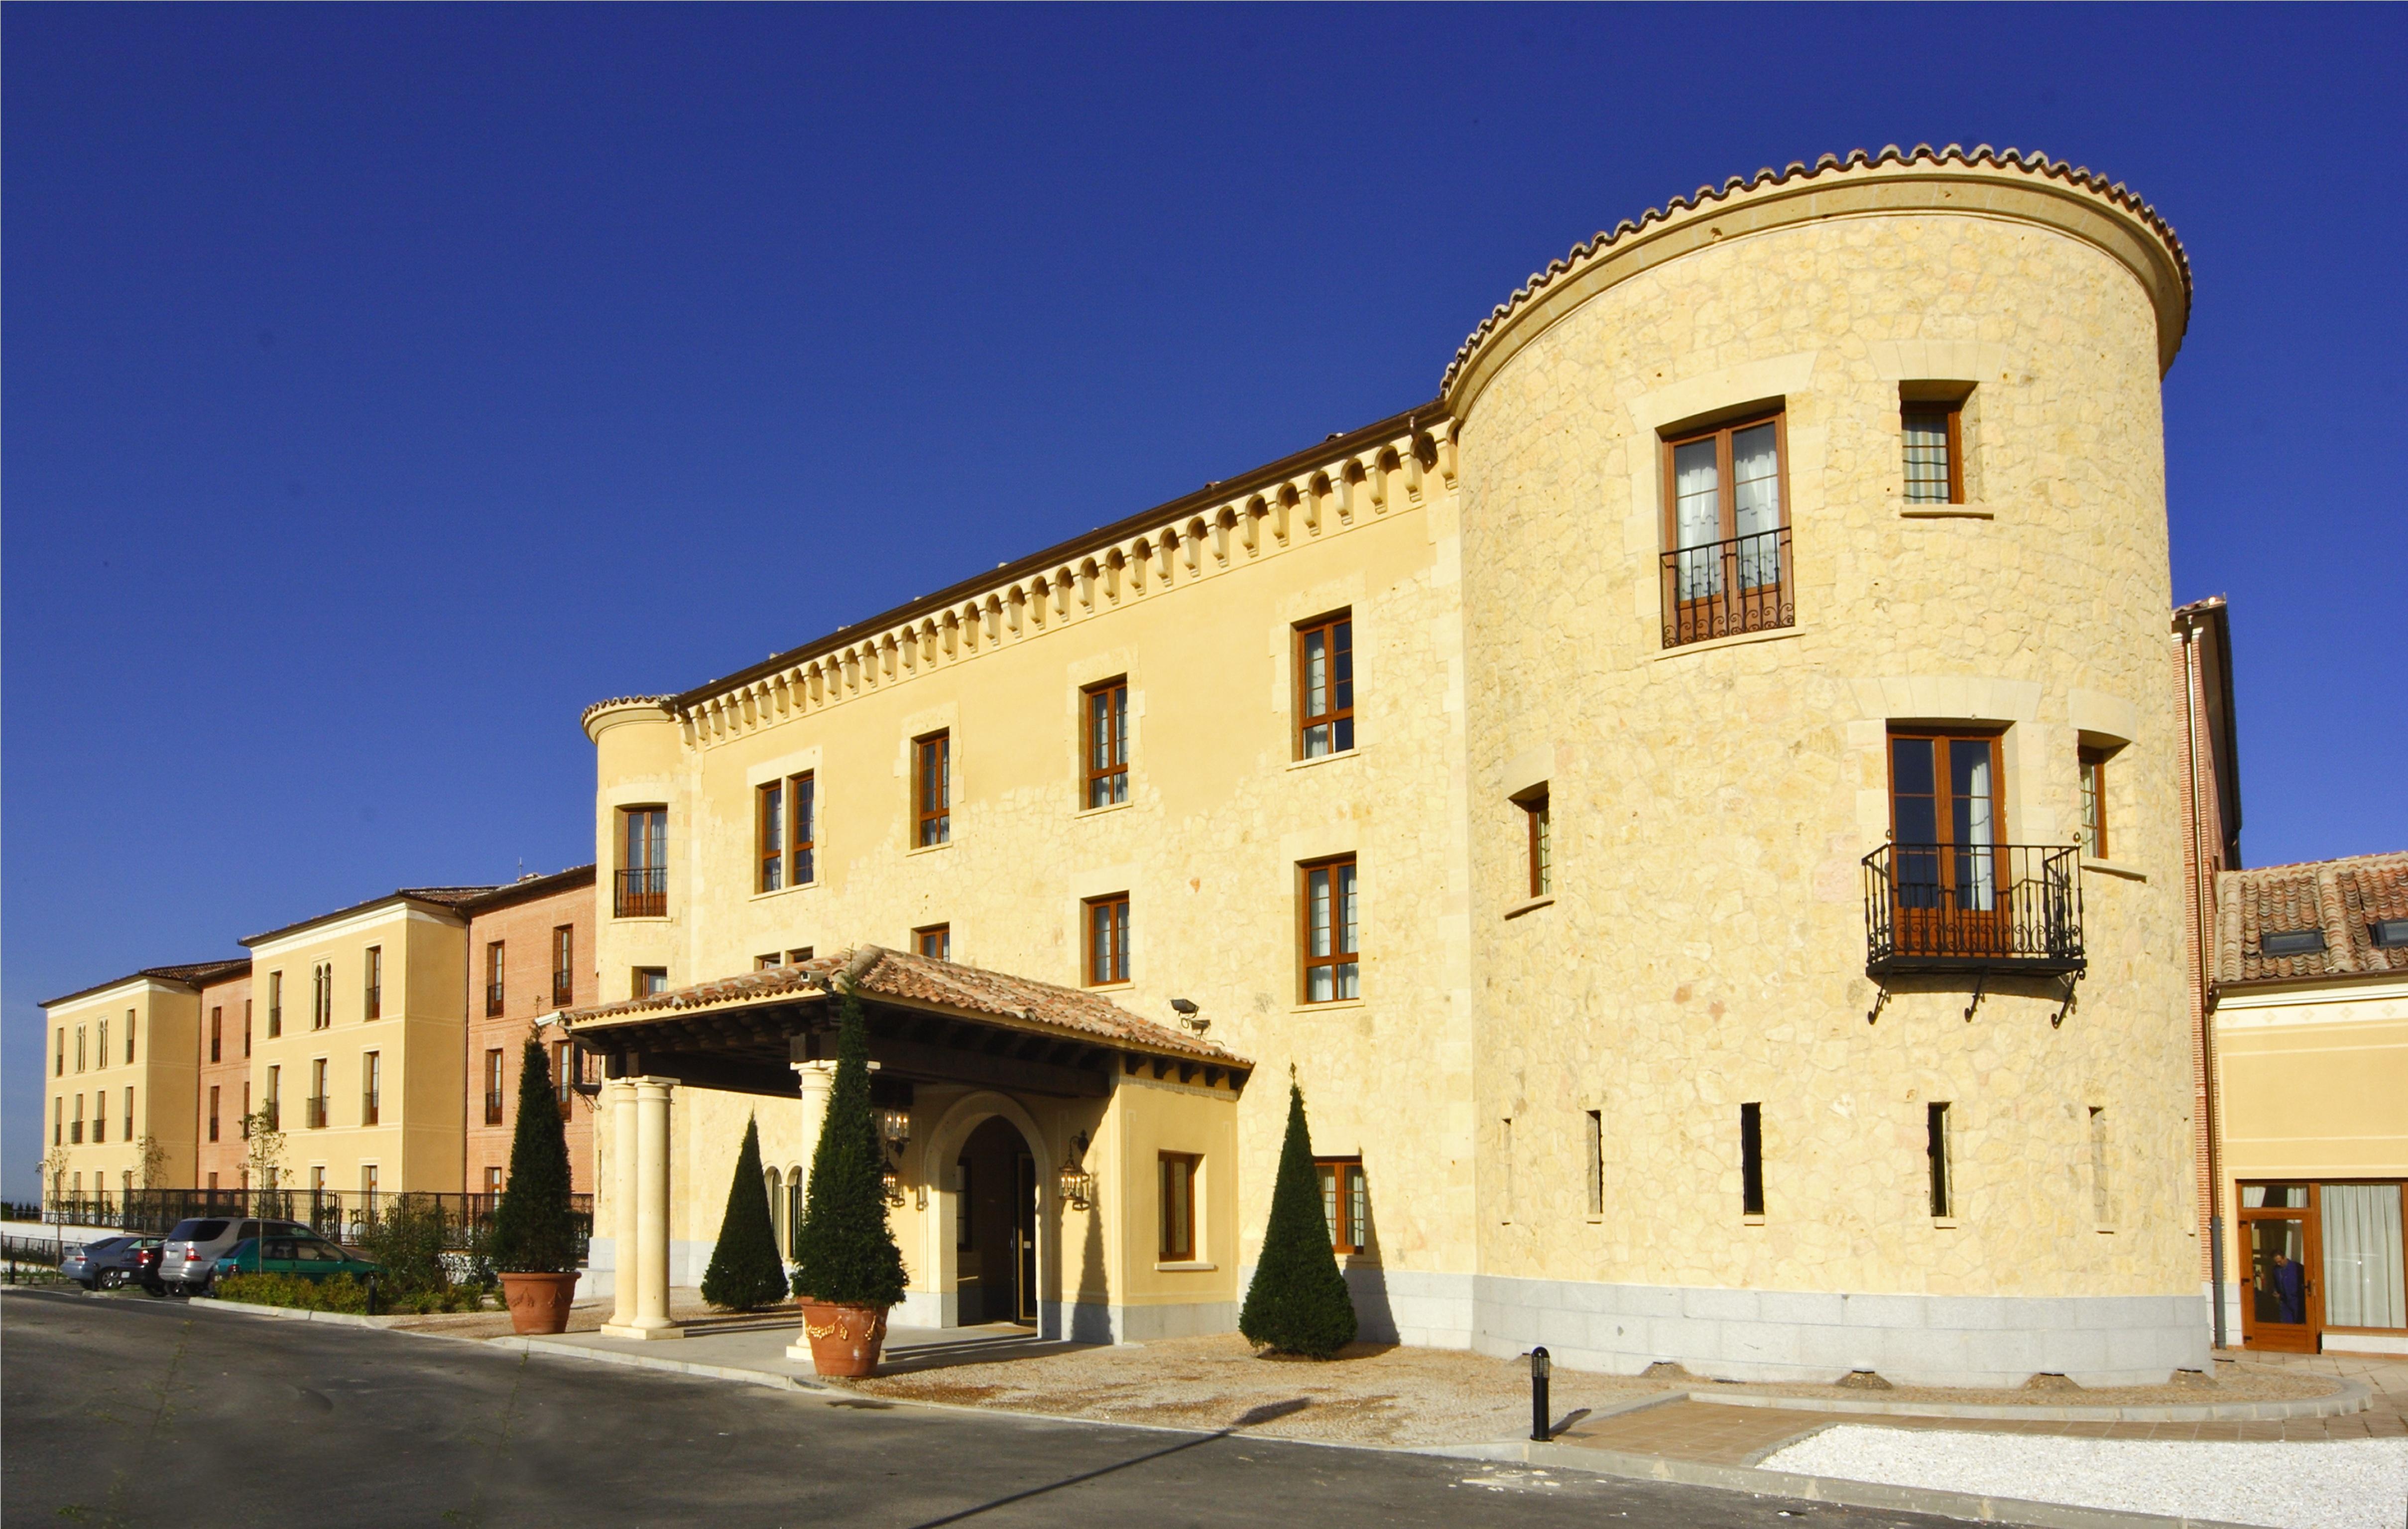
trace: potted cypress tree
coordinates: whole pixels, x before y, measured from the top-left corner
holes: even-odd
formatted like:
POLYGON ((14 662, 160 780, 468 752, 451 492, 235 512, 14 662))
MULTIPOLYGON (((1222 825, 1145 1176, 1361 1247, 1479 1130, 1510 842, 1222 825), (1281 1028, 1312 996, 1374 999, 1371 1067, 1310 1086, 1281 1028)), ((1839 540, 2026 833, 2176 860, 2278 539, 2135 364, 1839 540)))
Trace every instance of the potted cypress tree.
POLYGON ((803 1323, 818 1373, 835 1378, 874 1375, 885 1334, 888 1310, 901 1300, 907 1281, 901 1257, 889 1227, 882 1173, 882 1156, 870 1100, 865 1018, 856 999, 848 991, 839 1005, 839 1046, 827 1111, 814 1152, 803 1223, 797 1233, 793 1289, 803 1307, 803 1323))
POLYGON ((1243 1337, 1276 1353, 1329 1360, 1355 1337, 1357 1320, 1344 1279, 1337 1264, 1313 1161, 1300 1088, 1292 1079, 1290 1109, 1262 1251, 1238 1324, 1243 1337))
POLYGON ((488 1252, 500 1279, 515 1332, 525 1335, 565 1332, 579 1276, 578 1229, 571 1204, 571 1174, 562 1121, 554 1097, 548 1060, 541 1043, 531 1037, 525 1045, 509 1176, 495 1214, 488 1252))
POLYGON ((701 1285, 701 1294, 707 1304, 724 1310, 752 1311, 777 1303, 787 1291, 787 1274, 777 1248, 758 1142, 757 1118, 749 1118, 717 1243, 701 1285))

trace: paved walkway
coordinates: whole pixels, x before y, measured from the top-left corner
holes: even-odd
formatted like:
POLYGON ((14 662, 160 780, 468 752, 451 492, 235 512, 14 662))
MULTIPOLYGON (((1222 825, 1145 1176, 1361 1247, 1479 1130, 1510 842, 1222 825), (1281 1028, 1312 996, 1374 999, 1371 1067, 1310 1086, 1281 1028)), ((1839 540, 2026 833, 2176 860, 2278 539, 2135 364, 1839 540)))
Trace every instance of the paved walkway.
POLYGON ((2112 1439, 2166 1439, 2228 1441, 2297 1441, 2408 1436, 2408 1359, 2354 1358, 2341 1355, 2296 1356, 2250 1353, 2247 1363, 2361 1379, 2375 1388, 2371 1409, 2330 1418, 2175 1422, 1915 1418, 1767 1408, 1684 1401, 1576 1423, 1558 1436, 1558 1443, 1713 1464, 1754 1464, 1796 1440, 1828 1426, 1842 1423, 1909 1430, 2051 1435, 2112 1439))
MULTIPOLYGON (((802 1336, 795 1315, 787 1313, 748 1318, 722 1316, 687 1325, 687 1337, 671 1341, 645 1341, 606 1337, 596 1332, 574 1332, 555 1336, 521 1340, 524 1344, 592 1355, 611 1355, 683 1367, 690 1373, 723 1373, 733 1378, 757 1376, 770 1380, 812 1383, 812 1366, 785 1357, 785 1349, 802 1336)), ((953 1329, 890 1327, 880 1374, 898 1375, 948 1366, 1066 1352, 1082 1346, 1039 1339, 1025 1327, 1002 1323, 953 1329)))

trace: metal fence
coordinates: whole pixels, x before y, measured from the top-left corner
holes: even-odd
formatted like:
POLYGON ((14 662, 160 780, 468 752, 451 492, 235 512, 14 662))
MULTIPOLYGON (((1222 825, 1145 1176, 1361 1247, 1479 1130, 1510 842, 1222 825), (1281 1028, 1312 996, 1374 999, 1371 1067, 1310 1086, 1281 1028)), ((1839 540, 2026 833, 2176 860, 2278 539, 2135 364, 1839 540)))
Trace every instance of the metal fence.
POLYGON ((2037 974, 2080 974, 2086 965, 2077 852, 2072 846, 1892 844, 1864 857, 1869 975, 1911 972, 2021 971, 2037 974))
MULTIPOLYGON (((356 1242, 369 1233, 405 1200, 412 1209, 434 1212, 440 1219, 443 1248, 453 1252, 473 1249, 490 1228, 500 1199, 496 1194, 413 1191, 358 1191, 300 1189, 253 1190, 162 1189, 52 1196, 41 1208, 41 1219, 48 1223, 110 1228, 129 1233, 164 1234, 183 1219, 213 1217, 278 1219, 304 1222, 333 1241, 356 1242)), ((579 1255, 582 1261, 593 1231, 592 1195, 569 1196, 579 1229, 579 1255)))

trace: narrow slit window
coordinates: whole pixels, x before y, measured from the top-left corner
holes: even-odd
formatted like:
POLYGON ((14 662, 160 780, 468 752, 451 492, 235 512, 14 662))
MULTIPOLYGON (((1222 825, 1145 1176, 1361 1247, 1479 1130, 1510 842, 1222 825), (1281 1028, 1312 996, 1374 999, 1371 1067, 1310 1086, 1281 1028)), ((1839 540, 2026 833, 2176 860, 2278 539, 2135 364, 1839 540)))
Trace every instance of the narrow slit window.
POLYGON ((575 930, 573 925, 555 926, 552 932, 552 1003, 555 1008, 570 1007, 574 1002, 574 967, 575 930))
POLYGON ((1752 1217, 1765 1216, 1765 1200, 1760 1103, 1751 1102, 1741 1104, 1741 1130, 1742 1215, 1752 1217))
POLYGON ((209 1030, 209 1059, 212 1063, 222 1060, 222 1006, 212 1006, 209 1030))
POLYGON ((488 1017, 498 1017, 504 1013, 506 1001, 505 974, 505 942, 495 941, 487 943, 485 953, 485 1012, 488 1017))
POLYGON ((1087 688, 1084 693, 1085 778, 1084 807, 1091 809, 1122 804, 1127 801, 1127 684, 1124 677, 1087 688))
POLYGON ((2114 1205, 2106 1112, 2103 1106, 2091 1106, 2088 1110, 2088 1138, 2091 1176, 2093 1222, 2101 1228, 2114 1225, 2114 1205))
POLYGON ((1550 895, 1552 888, 1551 819, 1549 793, 1545 788, 1540 788, 1516 800, 1525 818, 1526 879, 1528 896, 1534 899, 1550 895))
POLYGON ((1954 1208, 1950 1142, 1951 1106, 1946 1103, 1929 1103, 1927 1107, 1927 1147, 1930 1211, 1934 1219, 1946 1219, 1955 1215, 1954 1208))
POLYGON ((2109 852, 2105 774, 2106 750, 2084 745, 2079 752, 2083 842, 2085 853, 2092 858, 2107 858, 2109 852))
POLYGON ((370 946, 365 951, 364 971, 364 1019, 374 1020, 381 1017, 382 955, 381 946, 370 946))
POLYGON ((498 1048, 491 1048, 485 1052, 483 1116, 487 1127, 503 1124, 505 1116, 504 1066, 504 1051, 498 1048))
POLYGON ((1602 1121, 1600 1109, 1584 1112, 1585 1138, 1584 1158, 1586 1172, 1587 1213, 1592 1217, 1602 1217, 1603 1211, 1602 1121))
POLYGON ((1354 685, 1351 614, 1338 614, 1297 628, 1296 665, 1297 699, 1297 758, 1309 759, 1349 751, 1354 747, 1354 685))

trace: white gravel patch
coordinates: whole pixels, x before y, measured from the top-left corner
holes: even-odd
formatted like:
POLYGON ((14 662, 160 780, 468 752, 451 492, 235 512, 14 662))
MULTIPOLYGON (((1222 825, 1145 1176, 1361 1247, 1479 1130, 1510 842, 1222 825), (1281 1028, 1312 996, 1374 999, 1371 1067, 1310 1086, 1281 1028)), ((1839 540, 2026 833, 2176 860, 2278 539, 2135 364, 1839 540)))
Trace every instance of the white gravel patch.
POLYGON ((2408 1439, 2375 1439, 2301 1442, 2147 1441, 1908 1430, 1853 1424, 1833 1426, 1760 1462, 1765 1469, 2003 1497, 2291 1529, 2401 1529, 2408 1510, 2408 1439))

